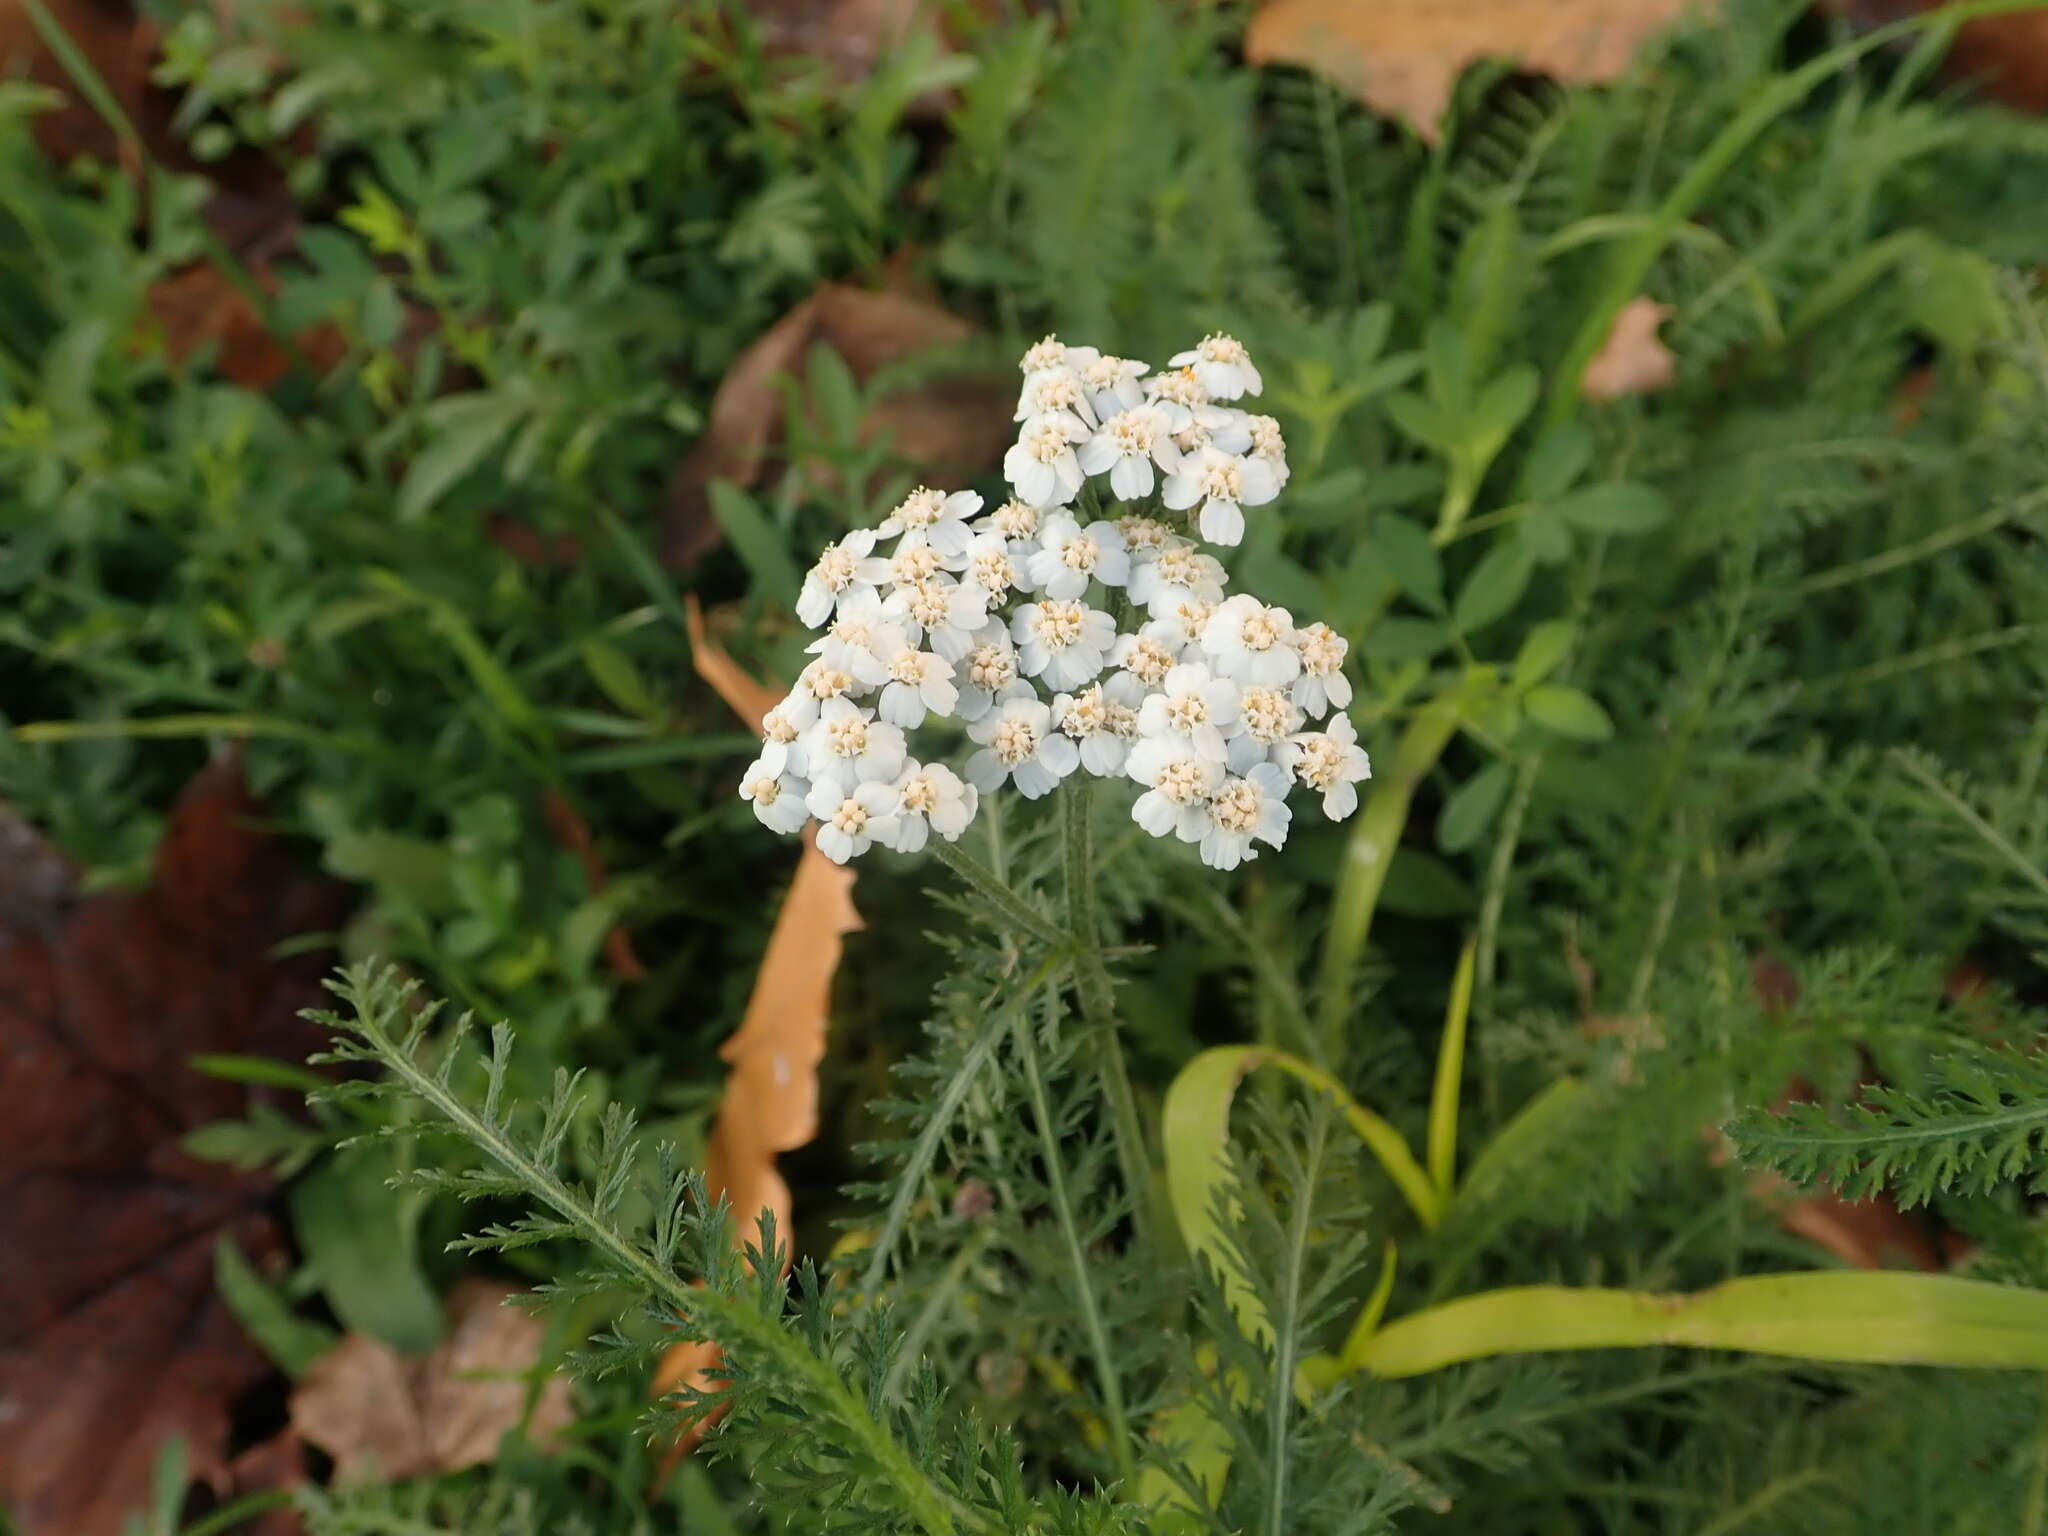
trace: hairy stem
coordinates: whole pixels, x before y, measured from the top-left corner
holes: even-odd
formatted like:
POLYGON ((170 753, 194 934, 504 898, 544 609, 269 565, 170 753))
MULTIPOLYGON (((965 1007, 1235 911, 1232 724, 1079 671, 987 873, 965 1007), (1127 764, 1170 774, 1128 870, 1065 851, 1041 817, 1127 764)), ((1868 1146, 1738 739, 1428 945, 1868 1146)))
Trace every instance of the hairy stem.
POLYGON ((1067 915, 1071 936, 1075 987, 1105 1096, 1110 1108, 1119 1164, 1130 1198, 1133 1223, 1140 1241, 1148 1234, 1152 1186, 1145 1140, 1117 1026, 1113 988, 1102 959, 1100 926, 1095 903, 1091 815, 1093 780, 1079 775, 1063 785, 1062 853, 1067 915))
POLYGON ((1015 1014, 1014 1028, 1054 1210, 1073 1270, 1076 1296, 1093 1357, 1119 1475, 1128 1486, 1136 1481, 1129 1422, 1108 1330, 1094 1291, 1094 1275, 1068 1190, 1058 1131, 1053 1116, 1038 1056, 1038 1044, 1028 1008, 1015 1014))
POLYGON ((951 841, 936 839, 926 845, 934 854, 968 885, 992 904, 1006 920, 1022 931, 1055 948, 1065 945, 1068 937, 1053 921, 1027 903, 991 870, 951 841))

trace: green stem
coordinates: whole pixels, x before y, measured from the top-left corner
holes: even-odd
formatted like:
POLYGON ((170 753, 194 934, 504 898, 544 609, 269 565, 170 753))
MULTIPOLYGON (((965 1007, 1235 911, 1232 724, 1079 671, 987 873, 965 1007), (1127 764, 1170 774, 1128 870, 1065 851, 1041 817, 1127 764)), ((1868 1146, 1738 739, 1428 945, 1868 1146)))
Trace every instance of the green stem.
POLYGON ((1020 930, 1055 948, 1065 946, 1069 937, 1046 916, 1028 904, 993 872, 954 843, 938 838, 927 845, 936 857, 999 911, 1004 919, 1020 930))
POLYGON ((1083 1326, 1090 1342, 1118 1471, 1126 1486, 1135 1486, 1135 1471, 1129 1423, 1106 1323, 1093 1290, 1097 1271, 1090 1264, 1067 1187, 1059 1137, 1039 1061, 1036 1036, 1028 1008, 1015 1015, 1014 1028, 1045 1167, 1047 1185, 1074 1274, 1075 1289, 1083 1326))
POLYGON ((1393 856, 1406 823, 1414 791, 1443 753, 1456 729, 1462 709, 1463 698, 1455 692, 1433 700, 1417 713, 1397 746, 1391 765, 1376 786, 1347 842, 1320 965, 1317 991, 1318 1021, 1325 1045, 1334 1057, 1349 1010, 1352 978, 1393 856))
POLYGON ((1080 775, 1063 785, 1062 856, 1075 986, 1111 1115, 1119 1163, 1130 1196, 1133 1224, 1140 1242, 1148 1233, 1152 1189, 1143 1126, 1139 1117, 1117 1026, 1113 987, 1102 958, 1101 931, 1095 905, 1091 816, 1093 779, 1080 775))

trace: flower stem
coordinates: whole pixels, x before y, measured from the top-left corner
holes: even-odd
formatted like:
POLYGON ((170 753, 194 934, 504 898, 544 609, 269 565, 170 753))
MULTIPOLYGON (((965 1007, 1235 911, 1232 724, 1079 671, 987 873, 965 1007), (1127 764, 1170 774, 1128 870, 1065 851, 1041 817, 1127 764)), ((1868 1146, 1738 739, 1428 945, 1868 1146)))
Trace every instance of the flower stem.
POLYGON ((1057 924, 1026 902, 990 869, 951 841, 936 838, 926 846, 969 886, 993 905, 1006 921, 1048 945, 1058 948, 1069 943, 1068 935, 1057 924))
POLYGON ((1149 1226, 1152 1193, 1145 1139, 1118 1032, 1113 989, 1101 952, 1101 936, 1095 903, 1091 815, 1093 782, 1083 774, 1070 779, 1061 789, 1063 874, 1073 955, 1074 980, 1084 1022, 1090 1034, 1098 1070, 1110 1109, 1119 1163, 1130 1196, 1133 1225, 1141 1241, 1149 1226))

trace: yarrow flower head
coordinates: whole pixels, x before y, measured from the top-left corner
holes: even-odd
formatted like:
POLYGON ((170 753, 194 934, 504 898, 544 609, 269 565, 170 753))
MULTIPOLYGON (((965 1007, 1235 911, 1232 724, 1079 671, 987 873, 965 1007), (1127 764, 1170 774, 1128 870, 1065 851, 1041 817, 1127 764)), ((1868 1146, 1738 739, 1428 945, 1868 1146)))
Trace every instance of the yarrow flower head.
POLYGON ((738 792, 763 824, 786 835, 812 826, 819 851, 842 863, 878 845, 909 854, 964 836, 988 796, 1008 790, 1038 800, 1077 772, 1138 785, 1129 813, 1143 831, 1193 847, 1204 862, 1226 870, 1286 841, 1291 788, 1308 790, 1332 820, 1351 815, 1371 767, 1348 717, 1347 639, 1230 588, 1225 566, 1202 546, 1240 543, 1248 512, 1277 498, 1289 475, 1281 424, 1230 403, 1261 393, 1262 377, 1239 341, 1215 332, 1153 374, 1140 362, 1046 336, 1021 359, 1016 440, 1003 461, 1012 496, 987 511, 979 493, 917 486, 871 528, 852 530, 822 550, 796 596, 797 617, 817 633, 795 687, 761 718, 762 749, 741 775, 738 792), (956 768, 910 740, 963 729, 970 749, 956 768))

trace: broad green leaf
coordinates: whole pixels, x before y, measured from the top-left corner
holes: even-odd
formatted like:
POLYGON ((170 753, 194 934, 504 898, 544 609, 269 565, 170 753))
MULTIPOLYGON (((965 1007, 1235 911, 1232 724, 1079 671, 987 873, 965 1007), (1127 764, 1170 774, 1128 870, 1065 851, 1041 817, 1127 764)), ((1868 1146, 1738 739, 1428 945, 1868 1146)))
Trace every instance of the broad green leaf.
POLYGON ((1471 389, 1472 371, 1463 341, 1456 327, 1448 318, 1440 317, 1431 322, 1425 333, 1424 344, 1425 376, 1429 398, 1455 419, 1462 413, 1471 389))
POLYGON ((753 579, 755 592, 777 603, 793 602, 802 578, 783 535, 770 524, 752 496, 728 480, 713 480, 708 487, 709 506, 723 533, 753 579))
POLYGON ((1465 581, 1458 594, 1453 611, 1453 621, 1469 635, 1509 613, 1525 592, 1533 566, 1529 554, 1518 541, 1500 540, 1493 545, 1465 581))
POLYGON ((1378 901, 1386 910, 1411 917, 1448 917, 1470 912, 1477 903, 1476 892, 1451 864, 1437 855, 1419 847, 1403 846, 1394 854, 1378 901))
POLYGON ((340 1341, 335 1330, 296 1314, 280 1294, 251 1267, 232 1237, 222 1233, 214 1249, 216 1285, 224 1302, 251 1338, 286 1375, 296 1379, 340 1341))
POLYGON ((1536 625, 1528 634, 1514 661, 1512 672, 1512 686, 1519 690, 1528 688, 1541 681, 1559 664, 1574 642, 1575 628, 1571 621, 1555 620, 1536 625))
POLYGON ((1408 1377, 1499 1354, 1676 1345, 1853 1364, 2048 1369, 2048 1292, 1946 1275, 1877 1271, 1823 1271, 1739 1278, 1698 1293, 1667 1294, 1535 1285, 1487 1292, 1425 1309, 1380 1328, 1351 1363, 1382 1377, 1408 1377))
POLYGON ((587 671, 611 702, 628 713, 644 719, 657 719, 664 713, 660 702, 632 659, 610 642, 591 636, 583 642, 580 648, 587 671))
POLYGON ((1459 441, 1461 457, 1469 458, 1482 473, 1534 405, 1540 389, 1540 376, 1534 366, 1523 362, 1507 369, 1480 391, 1470 411, 1460 422, 1459 441))
POLYGON ((1435 620, 1394 617, 1380 620, 1369 633, 1361 647, 1361 654, 1370 660, 1392 665, 1436 655, 1449 645, 1451 632, 1445 623, 1435 620))
POLYGON ((1553 506, 1556 513, 1575 526, 1597 533, 1626 534, 1645 532, 1660 525, 1669 517, 1669 504, 1661 493, 1646 485, 1631 483, 1617 483, 1586 487, 1556 501, 1553 506))
POLYGON ((1513 775, 1512 765, 1503 759, 1488 764, 1451 794, 1445 802, 1437 823, 1437 844, 1447 853, 1463 852, 1478 841, 1497 814, 1506 797, 1513 775))
POLYGON ((1563 1077, 1552 1082, 1521 1107, 1481 1150, 1456 1193, 1454 1206, 1461 1211, 1468 1202, 1483 1203, 1519 1176, 1532 1158, 1541 1157, 1557 1137, 1568 1134, 1584 1112, 1585 1085, 1575 1078, 1563 1077))
POLYGON ((1530 720, 1556 734, 1583 741, 1604 741, 1613 735, 1612 721, 1603 707, 1590 696, 1578 689, 1557 685, 1543 685, 1531 689, 1523 698, 1523 705, 1530 720))
POLYGON ((396 514, 402 521, 419 517, 440 500, 453 486, 476 468, 531 408, 528 400, 497 393, 479 393, 450 397, 429 408, 424 417, 429 432, 425 445, 411 462, 396 494, 396 514))
POLYGON ((1458 433, 1454 418, 1438 404, 1410 391, 1397 391, 1386 396, 1383 403, 1387 414, 1401 431, 1423 446, 1447 453, 1457 440, 1458 433))
POLYGON ((1264 1302, 1231 1261, 1217 1215, 1237 1203, 1235 1180, 1227 1153, 1230 1111, 1240 1082, 1259 1067, 1276 1067, 1330 1098, 1386 1170, 1426 1228, 1435 1226, 1440 1213, 1441 1198, 1398 1130, 1351 1098, 1328 1073, 1297 1056, 1259 1047, 1217 1047, 1201 1052, 1177 1075, 1166 1094, 1162 1130, 1169 1197, 1189 1252, 1208 1261, 1246 1338, 1269 1340, 1272 1332, 1264 1302))
POLYGON ((1509 320, 1516 315, 1525 297, 1534 265, 1525 258, 1523 233, 1513 202, 1503 197, 1470 229, 1460 249, 1452 279, 1449 302, 1463 345, 1465 363, 1471 372, 1482 376, 1489 372, 1509 320))
POLYGON ((1552 507, 1533 507, 1515 523, 1519 540, 1534 560, 1547 564, 1559 563, 1569 558, 1573 547, 1570 527, 1552 507))
POLYGON ((1424 528, 1407 518, 1383 512, 1372 519, 1371 544, 1400 588, 1422 606, 1439 615, 1445 611, 1444 575, 1440 555, 1424 528))
POLYGON ((1529 451, 1522 468, 1522 493, 1531 500, 1546 501, 1556 498, 1579 480, 1592 460, 1594 444, 1590 430, 1573 420, 1544 431, 1529 451))
POLYGON ((404 1354, 423 1354, 438 1342, 442 1329, 442 1309, 418 1262, 417 1222, 423 1203, 416 1194, 394 1195, 385 1182, 396 1170, 395 1143, 377 1140, 347 1148, 292 1188, 293 1225, 307 1263, 337 1317, 350 1329, 372 1335, 404 1354))

